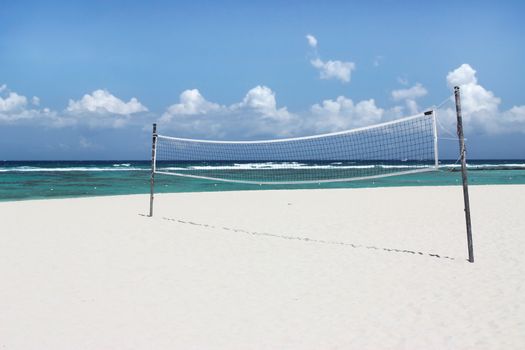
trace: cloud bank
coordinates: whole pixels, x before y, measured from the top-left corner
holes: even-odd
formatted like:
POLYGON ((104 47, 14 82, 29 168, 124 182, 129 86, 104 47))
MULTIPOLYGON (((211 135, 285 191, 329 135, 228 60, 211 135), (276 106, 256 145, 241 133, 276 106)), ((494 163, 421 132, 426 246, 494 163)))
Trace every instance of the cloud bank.
MULTIPOLYGON (((96 90, 77 99, 71 99, 63 110, 57 111, 39 105, 43 104, 38 97, 28 97, 10 90, 5 84, 0 85, 0 125, 19 124, 40 127, 57 127, 120 128, 128 126, 142 127, 149 122, 158 121, 163 129, 178 135, 188 137, 243 139, 287 137, 343 130, 377 123, 420 111, 417 101, 428 95, 428 90, 420 83, 394 90, 389 93, 394 105, 388 108, 378 106, 374 98, 357 101, 342 95, 313 104, 301 113, 292 112, 278 103, 276 93, 267 86, 257 85, 240 97, 238 102, 227 105, 207 100, 198 89, 189 89, 182 92, 176 102, 168 106, 160 116, 152 113, 135 97, 126 101, 103 89, 96 90)), ((502 99, 479 83, 476 70, 468 64, 463 64, 447 73, 445 80, 450 92, 456 85, 461 87, 463 114, 467 133, 501 134, 525 132, 525 105, 517 105, 507 109, 500 108, 502 99)), ((449 106, 438 110, 439 121, 451 130, 455 130, 455 113, 452 97, 449 106)))
POLYGON ((259 85, 249 90, 241 101, 228 106, 222 105, 206 100, 197 89, 185 90, 179 95, 179 102, 168 107, 158 122, 169 128, 174 124, 179 132, 200 136, 227 137, 234 137, 240 134, 246 137, 252 137, 256 135, 266 135, 289 136, 292 124, 297 121, 297 116, 289 112, 286 107, 278 108, 275 93, 268 87, 259 85))
POLYGON ((122 127, 127 124, 131 115, 147 111, 148 109, 135 98, 131 98, 127 103, 116 97, 106 90, 96 90, 89 94, 84 95, 81 99, 75 101, 70 98, 67 108, 60 112, 51 110, 48 108, 34 108, 40 106, 40 98, 35 96, 31 98, 31 106, 27 97, 8 90, 5 84, 0 87, 0 93, 4 93, 3 97, 0 95, 0 123, 9 124, 29 122, 43 126, 54 127, 65 127, 81 125, 92 127, 122 127))
POLYGON ((84 113, 110 114, 123 115, 130 115, 135 113, 147 111, 147 108, 140 103, 136 98, 132 98, 127 103, 116 97, 107 91, 99 89, 92 92, 92 94, 85 94, 80 100, 76 101, 70 99, 67 109, 68 112, 81 114, 84 113))

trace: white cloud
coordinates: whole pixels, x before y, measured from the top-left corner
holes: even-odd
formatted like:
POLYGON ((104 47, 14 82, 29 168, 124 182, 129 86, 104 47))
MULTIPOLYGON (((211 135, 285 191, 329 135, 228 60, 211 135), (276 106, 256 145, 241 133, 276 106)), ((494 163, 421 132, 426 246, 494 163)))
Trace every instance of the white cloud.
POLYGON ((92 94, 85 94, 80 100, 76 101, 70 99, 68 104, 67 111, 73 113, 90 113, 107 114, 107 113, 119 115, 130 115, 135 113, 147 111, 147 108, 140 103, 137 99, 133 97, 127 103, 116 97, 107 91, 99 89, 92 92, 92 94))
POLYGON ((479 85, 476 76, 476 72, 469 64, 462 64, 461 66, 447 75, 447 84, 451 89, 455 86, 460 86, 461 93, 462 111, 466 114, 470 114, 475 113, 486 117, 498 115, 498 110, 501 99, 495 96, 493 92, 486 90, 483 86, 479 85))
POLYGON ((312 48, 316 48, 318 43, 316 38, 312 35, 311 34, 307 34, 306 37, 307 40, 310 47, 311 46, 312 48))
POLYGON ((12 112, 23 109, 27 104, 27 98, 18 94, 15 92, 9 92, 6 98, 2 98, 0 95, 0 113, 7 113, 12 112))
MULTIPOLYGON (((476 130, 494 134, 513 131, 518 131, 525 132, 524 124, 522 119, 524 106, 516 106, 507 111, 500 111, 499 107, 501 99, 478 83, 475 70, 468 64, 463 64, 459 67, 451 72, 447 75, 447 84, 451 89, 455 86, 460 86, 462 111, 465 123, 469 127, 476 130)), ((451 109, 448 113, 453 115, 454 111, 451 109)), ((448 121, 453 122, 454 118, 450 117, 448 121)))
POLYGON ((199 135, 222 135, 220 119, 224 117, 225 107, 215 103, 207 101, 201 94, 198 89, 189 89, 182 92, 179 97, 179 102, 168 107, 159 120, 160 124, 167 128, 176 127, 178 134, 199 135))
POLYGON ((346 83, 350 82, 351 76, 351 72, 356 69, 355 63, 351 62, 346 62, 335 60, 329 60, 325 62, 319 58, 311 60, 312 67, 313 66, 319 70, 321 79, 330 79, 334 78, 346 83))
POLYGON ((33 119, 39 115, 39 111, 31 109, 28 109, 28 98, 15 92, 10 91, 5 84, 0 86, 0 123, 9 124, 18 123, 33 119))
POLYGON ((463 64, 455 70, 448 73, 447 78, 447 83, 451 89, 455 86, 470 84, 477 84, 476 71, 468 64, 463 64))
MULTIPOLYGON (((492 91, 488 90, 478 82, 477 73, 475 69, 468 64, 463 64, 447 74, 446 80, 448 86, 451 90, 455 86, 460 86, 462 114, 466 132, 481 132, 490 134, 514 133, 518 132, 525 133, 525 105, 516 106, 504 111, 500 110, 501 98, 497 97, 492 91)), ((456 116, 454 107, 449 107, 438 110, 438 116, 442 123, 451 129, 455 129, 456 116)), ((453 104, 453 97, 451 101, 453 104)))
POLYGON ((365 100, 355 103, 350 99, 343 96, 339 96, 334 100, 329 99, 324 101, 320 104, 315 104, 310 108, 313 115, 313 129, 317 132, 328 132, 342 130, 369 125, 380 122, 384 114, 384 110, 376 106, 374 99, 365 100))
POLYGON ((226 106, 208 101, 196 89, 184 91, 180 96, 179 103, 169 106, 159 121, 168 127, 172 127, 183 133, 213 137, 225 138, 230 137, 245 137, 274 134, 284 136, 289 134, 291 124, 297 117, 288 111, 286 107, 278 108, 275 93, 269 88, 265 86, 256 86, 248 91, 241 102, 226 106))
MULTIPOLYGON (((168 107, 160 119, 162 129, 176 130, 177 135, 192 137, 243 139, 284 137, 341 130, 373 124, 405 115, 407 110, 415 113, 419 109, 416 100, 428 94, 427 88, 417 82, 414 86, 391 91, 392 101, 405 101, 406 107, 398 105, 391 108, 380 108, 373 99, 358 101, 342 96, 316 103, 300 116, 291 112, 286 107, 278 105, 276 93, 266 86, 260 85, 249 90, 239 102, 228 105, 223 105, 209 101, 196 89, 187 90, 181 93, 178 102, 168 107)), ((142 113, 148 110, 135 97, 126 102, 116 97, 106 90, 97 90, 77 100, 70 100, 66 109, 59 111, 38 107, 41 100, 37 97, 29 98, 0 85, 0 124, 24 123, 39 126, 63 127, 78 126, 103 127, 121 127, 133 120, 138 123, 155 116, 142 113)), ((471 132, 502 133, 520 132, 525 133, 525 105, 517 105, 504 111, 500 109, 501 99, 478 82, 477 72, 468 64, 464 64, 447 74, 446 81, 450 88, 458 84, 461 88, 463 114, 467 133, 471 132)), ((454 127, 455 115, 454 109, 450 107, 439 110, 438 115, 442 124, 454 127)), ((351 68, 347 74, 350 81, 351 68)), ((86 147, 89 142, 83 142, 86 147)))
MULTIPOLYGON (((40 105, 40 99, 35 96, 31 98, 31 107, 26 96, 20 95, 15 92, 10 92, 4 96, 0 96, 0 122, 9 124, 18 123, 22 123, 31 121, 34 125, 41 125, 51 127, 64 127, 78 125, 87 125, 91 127, 123 127, 128 121, 128 115, 148 110, 133 97, 127 104, 104 90, 96 90, 90 95, 86 95, 80 100, 76 101, 70 100, 67 109, 62 112, 58 112, 47 108, 34 108, 40 105)), ((2 92, 8 91, 6 86, 2 84, 2 92)))
POLYGON ((419 112, 419 107, 416 101, 411 99, 408 99, 404 102, 406 103, 406 107, 409 113, 413 115, 418 114, 419 112))
MULTIPOLYGON (((160 120, 161 128, 176 130, 179 136, 227 139, 242 139, 286 137, 336 131, 374 124, 380 122, 386 117, 391 118, 397 117, 402 112, 395 108, 386 111, 377 106, 374 99, 365 100, 357 102, 341 95, 335 99, 327 99, 318 104, 311 106, 309 110, 300 116, 294 113, 289 112, 286 107, 278 107, 276 95, 268 86, 256 86, 248 91, 240 102, 226 106, 208 101, 199 93, 193 93, 201 106, 215 106, 210 109, 190 109, 199 113, 186 113, 188 109, 174 106, 186 105, 181 102, 169 107, 160 120)), ((185 90, 180 97, 188 95, 185 90)))
POLYGON ((525 105, 520 106, 515 106, 508 110, 503 113, 501 122, 506 126, 501 128, 505 131, 516 131, 518 130, 525 133, 525 105))
MULTIPOLYGON (((336 60, 332 60, 324 61, 318 56, 317 50, 318 41, 313 35, 309 34, 306 37, 306 38, 310 47, 314 48, 314 57, 316 58, 309 60, 312 66, 319 70, 321 80, 322 79, 337 79, 345 83, 350 82, 351 78, 351 74, 353 70, 355 70, 356 66, 354 62, 336 60)), ((379 60, 380 55, 375 58, 379 60)))
POLYGON ((248 109, 258 113, 263 117, 278 120, 288 120, 292 115, 288 112, 286 107, 277 108, 277 104, 275 94, 271 89, 265 86, 257 86, 248 91, 241 103, 232 105, 230 109, 234 110, 237 109, 248 109))
POLYGON ((206 100, 200 93, 198 89, 190 89, 182 92, 179 97, 179 103, 169 106, 165 114, 167 118, 171 116, 180 115, 192 115, 207 114, 207 113, 221 110, 223 107, 215 103, 210 102, 206 100))
POLYGON ((106 90, 99 89, 94 91, 90 94, 85 94, 81 99, 77 101, 70 99, 63 118, 58 119, 57 126, 64 126, 80 124, 85 124, 91 127, 106 127, 121 128, 129 122, 129 115, 148 111, 148 109, 133 97, 127 103, 116 97, 106 90))
POLYGON ((413 100, 423 96, 427 95, 428 91, 427 90, 424 86, 419 83, 416 83, 415 85, 410 88, 406 89, 400 89, 392 91, 391 95, 395 102, 396 101, 409 99, 413 100))
POLYGON ((416 83, 415 85, 409 88, 404 89, 392 90, 391 95, 393 100, 396 101, 404 100, 406 104, 407 110, 412 114, 417 114, 419 110, 419 107, 415 99, 425 96, 428 92, 426 88, 420 83, 416 83))

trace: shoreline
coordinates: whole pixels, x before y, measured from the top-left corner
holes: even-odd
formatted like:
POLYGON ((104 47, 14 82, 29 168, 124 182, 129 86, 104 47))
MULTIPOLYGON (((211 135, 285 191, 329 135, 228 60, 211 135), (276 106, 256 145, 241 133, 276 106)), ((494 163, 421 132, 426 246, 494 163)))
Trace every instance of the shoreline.
MULTIPOLYGON (((373 186, 367 187, 333 187, 299 188, 290 188, 288 187, 280 189, 272 188, 268 188, 264 189, 265 185, 261 188, 253 189, 225 189, 210 191, 191 191, 169 192, 155 192, 155 197, 158 195, 165 195, 188 194, 194 193, 199 194, 205 193, 238 192, 293 191, 314 191, 337 190, 361 190, 372 189, 395 188, 445 188, 449 187, 454 188, 463 186, 458 180, 458 184, 454 185, 447 184, 425 185, 412 184, 402 185, 373 186)), ((37 201, 56 200, 78 199, 89 198, 102 198, 113 197, 136 196, 149 196, 150 192, 145 192, 141 193, 117 194, 107 194, 75 196, 62 196, 42 198, 0 199, 0 204, 4 203, 17 202, 37 201)), ((475 184, 469 183, 468 187, 477 187, 510 186, 525 186, 525 184, 518 183, 512 184, 475 184)))

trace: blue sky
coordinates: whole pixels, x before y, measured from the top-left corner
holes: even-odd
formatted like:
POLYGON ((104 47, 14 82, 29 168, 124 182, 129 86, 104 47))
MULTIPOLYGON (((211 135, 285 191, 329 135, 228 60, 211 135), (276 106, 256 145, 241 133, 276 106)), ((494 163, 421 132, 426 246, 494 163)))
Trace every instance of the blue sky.
MULTIPOLYGON (((464 84, 467 139, 472 158, 525 158, 525 96, 522 91, 525 55, 525 27, 521 22, 525 7, 520 1, 442 1, 436 2, 414 1, 268 1, 260 2, 238 1, 21 1, 5 1, 0 9, 0 159, 147 159, 149 155, 150 124, 158 120, 160 132, 187 137, 251 139, 303 135, 360 126, 410 114, 442 101, 451 94, 451 83, 464 84), (306 35, 314 36, 317 43, 308 42, 306 35)), ((443 140, 443 157, 455 158, 457 145, 443 140)), ((454 124, 447 104, 442 114, 444 127, 453 130, 454 124)))

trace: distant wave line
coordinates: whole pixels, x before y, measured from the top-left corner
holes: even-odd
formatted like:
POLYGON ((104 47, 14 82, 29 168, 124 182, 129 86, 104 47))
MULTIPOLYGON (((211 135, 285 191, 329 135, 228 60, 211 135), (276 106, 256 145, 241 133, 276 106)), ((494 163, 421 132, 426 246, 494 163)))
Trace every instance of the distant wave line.
MULTIPOLYGON (((355 165, 345 165, 341 163, 321 164, 307 164, 295 162, 286 162, 280 163, 268 162, 262 163, 235 163, 232 165, 193 165, 185 167, 171 166, 158 166, 157 169, 165 171, 186 171, 239 170, 317 170, 370 169, 374 168, 391 169, 421 169, 433 167, 435 165, 428 165, 420 164, 416 165, 400 164, 377 164, 355 165)), ((140 167, 132 166, 126 163, 103 167, 41 167, 25 166, 0 168, 0 173, 17 172, 108 172, 131 171, 150 171, 149 166, 140 167)), ((468 170, 525 170, 525 163, 513 163, 505 164, 467 164, 468 170)), ((439 168, 460 169, 460 164, 440 164, 439 168)))

